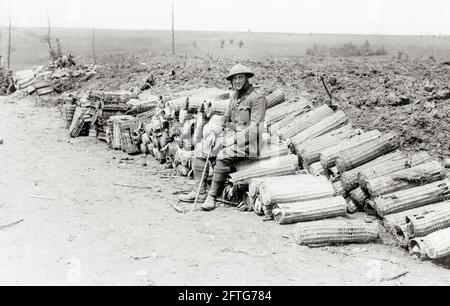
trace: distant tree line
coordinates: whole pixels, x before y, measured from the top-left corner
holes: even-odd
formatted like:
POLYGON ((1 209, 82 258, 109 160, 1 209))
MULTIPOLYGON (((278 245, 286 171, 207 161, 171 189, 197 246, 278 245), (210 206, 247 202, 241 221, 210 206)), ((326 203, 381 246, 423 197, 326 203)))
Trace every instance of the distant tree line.
POLYGON ((373 49, 369 41, 366 39, 362 45, 356 45, 352 43, 345 43, 339 46, 333 47, 320 46, 315 44, 311 47, 307 49, 306 54, 310 56, 315 56, 324 57, 328 56, 333 57, 343 57, 366 56, 382 56, 387 54, 386 48, 382 47, 377 49, 373 49))

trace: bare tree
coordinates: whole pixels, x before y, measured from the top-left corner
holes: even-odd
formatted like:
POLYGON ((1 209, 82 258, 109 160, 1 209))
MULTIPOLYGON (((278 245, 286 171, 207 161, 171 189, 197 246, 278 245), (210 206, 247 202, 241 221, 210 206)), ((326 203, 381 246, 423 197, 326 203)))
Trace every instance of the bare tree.
POLYGON ((51 26, 50 19, 48 13, 47 14, 48 30, 47 37, 46 35, 46 40, 48 44, 49 50, 52 50, 51 39, 51 26))
POLYGON ((57 37, 55 40, 56 41, 57 49, 57 55, 58 57, 62 57, 63 53, 62 55, 62 50, 60 41, 57 37))
POLYGON ((174 26, 174 3, 172 0, 172 55, 175 55, 175 43, 174 26))
POLYGON ((2 54, 2 29, 0 26, 0 72, 2 68, 3 67, 2 54))
POLYGON ((47 14, 48 30, 47 35, 45 38, 45 40, 48 44, 50 56, 51 60, 55 60, 57 59, 57 55, 52 46, 51 41, 51 27, 50 18, 48 14, 47 12, 47 14))
POLYGON ((11 54, 11 41, 12 31, 11 18, 9 15, 9 20, 8 43, 7 63, 7 69, 10 70, 11 54))

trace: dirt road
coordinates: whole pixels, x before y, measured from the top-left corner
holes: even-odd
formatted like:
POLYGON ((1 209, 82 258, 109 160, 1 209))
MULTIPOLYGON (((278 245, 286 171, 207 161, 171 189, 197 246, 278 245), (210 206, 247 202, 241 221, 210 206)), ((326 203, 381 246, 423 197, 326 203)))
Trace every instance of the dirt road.
POLYGON ((69 138, 57 108, 51 107, 37 107, 34 100, 28 99, 9 105, 0 97, 0 138, 5 142, 0 145, 0 284, 113 285, 383 285, 413 284, 417 285, 450 284, 450 274, 445 265, 418 261, 399 248, 378 244, 356 245, 311 249, 296 245, 290 234, 293 227, 263 221, 253 213, 242 213, 228 207, 222 207, 212 212, 177 213, 170 205, 177 200, 174 192, 189 189, 192 182, 180 177, 167 177, 174 172, 164 169, 150 158, 138 156, 131 160, 122 160, 123 152, 109 150, 105 144, 91 137, 69 138), (5 228, 1 226, 24 219, 21 223, 5 228), (387 280, 403 273, 410 272, 394 280, 387 280), (143 188, 124 187, 119 185, 132 185, 143 188))

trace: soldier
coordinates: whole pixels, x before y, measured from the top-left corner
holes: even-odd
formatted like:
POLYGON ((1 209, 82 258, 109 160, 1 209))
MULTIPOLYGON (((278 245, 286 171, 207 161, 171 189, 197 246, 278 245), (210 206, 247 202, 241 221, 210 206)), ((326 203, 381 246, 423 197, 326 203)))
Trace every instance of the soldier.
MULTIPOLYGON (((213 210, 216 206, 216 199, 222 192, 224 185, 229 173, 233 170, 236 163, 245 159, 254 158, 258 158, 260 153, 262 142, 263 125, 267 106, 267 101, 264 95, 256 92, 253 86, 249 83, 249 79, 255 74, 248 68, 243 65, 239 64, 232 67, 226 79, 231 82, 234 92, 231 97, 230 104, 225 114, 223 122, 223 132, 217 137, 211 133, 211 135, 206 135, 203 141, 196 146, 193 165, 194 176, 197 186, 201 186, 198 198, 198 202, 202 203, 201 209, 207 211, 213 210), (207 194, 205 181, 201 181, 202 174, 206 164, 206 159, 209 152, 211 157, 215 158, 215 164, 211 187, 207 194)), ((188 194, 179 196, 179 201, 194 203, 197 193, 196 188, 188 194)))
POLYGON ((7 86, 7 81, 6 74, 4 72, 2 67, 1 66, 1 55, 0 58, 0 95, 2 95, 6 94, 7 86))
POLYGON ((7 79, 7 95, 9 95, 15 92, 16 90, 16 89, 13 78, 12 73, 13 72, 9 70, 8 72, 7 79))

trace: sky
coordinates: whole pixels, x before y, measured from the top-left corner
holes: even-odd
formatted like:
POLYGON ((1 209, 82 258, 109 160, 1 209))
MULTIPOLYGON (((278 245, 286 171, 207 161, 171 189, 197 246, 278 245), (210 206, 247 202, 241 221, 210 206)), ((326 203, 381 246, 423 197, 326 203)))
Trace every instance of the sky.
MULTIPOLYGON (((444 0, 301 0, 173 0, 175 9, 175 30, 232 31, 275 32, 365 34, 431 35, 440 34, 450 35, 450 0, 444 0)), ((132 29, 156 29, 167 30, 171 28, 171 0, 0 0, 0 24, 6 26, 10 15, 14 26, 27 27, 47 27, 47 12, 54 27, 132 29)))

